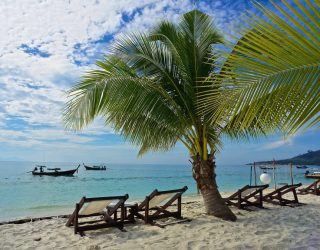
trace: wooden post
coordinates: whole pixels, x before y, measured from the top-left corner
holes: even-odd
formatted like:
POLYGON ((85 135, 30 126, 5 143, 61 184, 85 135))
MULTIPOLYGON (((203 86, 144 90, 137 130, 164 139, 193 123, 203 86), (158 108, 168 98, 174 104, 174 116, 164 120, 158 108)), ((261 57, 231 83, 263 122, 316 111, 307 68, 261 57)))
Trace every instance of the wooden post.
POLYGON ((257 181, 256 170, 256 166, 254 161, 254 175, 255 185, 257 185, 257 181))
POLYGON ((277 187, 276 182, 275 168, 275 159, 273 162, 273 173, 274 187, 275 191, 277 187))
POLYGON ((290 162, 290 174, 291 180, 291 184, 292 186, 294 181, 293 180, 292 165, 292 162, 290 162))
POLYGON ((252 170, 253 166, 251 164, 250 171, 250 187, 252 184, 252 170))

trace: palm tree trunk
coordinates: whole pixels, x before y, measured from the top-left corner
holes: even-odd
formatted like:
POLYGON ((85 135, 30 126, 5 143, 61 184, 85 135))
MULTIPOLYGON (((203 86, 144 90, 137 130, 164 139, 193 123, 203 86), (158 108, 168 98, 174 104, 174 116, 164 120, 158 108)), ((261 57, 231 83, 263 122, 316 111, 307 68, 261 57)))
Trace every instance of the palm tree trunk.
POLYGON ((225 203, 218 190, 216 182, 215 165, 215 159, 214 154, 209 155, 208 160, 204 160, 198 155, 192 157, 193 162, 193 176, 197 183, 198 188, 202 194, 206 211, 207 214, 212 215, 225 220, 234 221, 236 220, 236 217, 231 210, 225 203))

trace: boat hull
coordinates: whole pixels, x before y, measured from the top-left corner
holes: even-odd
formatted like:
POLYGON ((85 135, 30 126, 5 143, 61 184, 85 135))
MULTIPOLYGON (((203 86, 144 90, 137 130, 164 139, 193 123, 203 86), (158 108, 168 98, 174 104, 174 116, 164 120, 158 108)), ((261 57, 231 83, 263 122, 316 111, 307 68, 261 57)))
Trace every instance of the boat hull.
POLYGON ((63 171, 53 172, 40 172, 32 171, 32 175, 45 176, 73 176, 74 174, 77 170, 78 169, 74 169, 72 170, 63 171))
POLYGON ((274 168, 272 167, 260 167, 260 169, 265 170, 269 170, 274 168))
POLYGON ((103 170, 102 171, 106 170, 105 166, 104 168, 100 167, 94 167, 84 166, 86 170, 92 170, 97 171, 101 170, 99 171, 103 170))
POLYGON ((320 179, 320 174, 305 174, 305 178, 319 179, 320 179))

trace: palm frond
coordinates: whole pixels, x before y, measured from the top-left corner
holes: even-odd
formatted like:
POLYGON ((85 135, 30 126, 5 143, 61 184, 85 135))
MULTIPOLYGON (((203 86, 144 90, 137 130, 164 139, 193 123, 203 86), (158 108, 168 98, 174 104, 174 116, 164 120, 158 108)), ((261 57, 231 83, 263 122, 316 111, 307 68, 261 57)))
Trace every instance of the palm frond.
POLYGON ((167 150, 175 144, 183 130, 185 125, 184 116, 180 114, 179 108, 169 94, 157 85, 153 79, 138 77, 122 63, 115 66, 114 60, 99 61, 100 68, 105 70, 95 70, 86 75, 82 82, 70 90, 71 98, 66 106, 64 115, 66 126, 77 130, 86 125, 99 115, 103 117, 108 124, 113 124, 115 130, 121 134, 127 139, 133 143, 141 146, 150 150, 167 150))
POLYGON ((213 66, 208 63, 208 56, 212 53, 213 45, 223 40, 212 24, 212 19, 207 15, 195 10, 182 16, 180 23, 174 24, 166 21, 161 23, 149 34, 137 33, 126 35, 119 38, 112 47, 111 54, 103 60, 97 62, 98 69, 89 71, 84 77, 80 83, 70 90, 69 99, 64 112, 64 120, 66 127, 78 130, 90 123, 96 116, 100 116, 127 140, 141 147, 139 154, 143 154, 149 150, 167 150, 174 146, 179 139, 184 144, 193 156, 198 153, 207 157, 207 143, 213 150, 220 143, 218 127, 209 125, 204 114, 197 114, 196 109, 198 105, 198 92, 204 90, 197 87, 208 84, 200 79, 205 79, 211 74, 213 66))
POLYGON ((213 123, 228 115, 232 118, 227 126, 241 130, 251 127, 256 122, 269 133, 279 129, 286 133, 291 134, 303 127, 314 125, 319 126, 320 108, 320 38, 319 19, 315 18, 319 15, 319 1, 304 0, 302 4, 297 1, 291 5, 285 0, 281 6, 273 2, 274 7, 280 12, 280 16, 256 2, 257 8, 262 12, 263 18, 249 12, 244 20, 246 27, 239 31, 237 42, 228 45, 233 51, 219 61, 216 66, 223 64, 218 80, 214 79, 215 83, 219 83, 222 88, 210 90, 203 95, 202 105, 205 110, 212 114, 211 118, 213 123), (230 97, 225 96, 230 91, 230 97))

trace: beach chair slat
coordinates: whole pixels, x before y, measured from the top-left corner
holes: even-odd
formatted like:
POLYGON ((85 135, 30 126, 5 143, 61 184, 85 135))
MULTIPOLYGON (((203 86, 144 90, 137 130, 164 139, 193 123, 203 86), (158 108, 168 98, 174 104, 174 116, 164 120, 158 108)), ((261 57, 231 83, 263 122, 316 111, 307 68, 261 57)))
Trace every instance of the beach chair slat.
POLYGON ((83 235, 83 231, 92 230, 109 227, 116 227, 120 229, 123 229, 125 213, 124 206, 125 201, 130 197, 127 194, 123 196, 97 197, 95 198, 87 198, 83 197, 80 202, 76 204, 75 210, 69 218, 66 226, 74 226, 74 232, 83 235), (110 208, 107 206, 116 201, 117 203, 110 208), (80 218, 88 218, 84 221, 79 221, 80 218), (117 213, 120 212, 120 218, 118 218, 117 213), (101 219, 97 220, 97 216, 100 216, 101 219), (90 216, 93 219, 89 220, 90 216), (103 223, 97 223, 101 221, 103 223))
POLYGON ((112 203, 112 200, 103 200, 101 201, 95 201, 88 203, 87 203, 80 209, 79 214, 80 215, 88 215, 92 214, 103 213, 104 209, 106 209, 108 205, 112 203))
POLYGON ((171 196, 172 198, 172 193, 166 193, 168 194, 163 194, 155 196, 149 201, 149 208, 151 208, 159 206, 165 201, 169 199, 171 196))
POLYGON ((249 211, 248 207, 253 206, 260 207, 258 208, 263 208, 263 202, 262 198, 263 192, 264 189, 268 188, 268 185, 262 185, 252 186, 246 185, 233 194, 228 197, 224 199, 227 205, 230 205, 238 207, 240 209, 248 209, 249 211), (253 198, 253 201, 248 200, 253 198))
POLYGON ((296 189, 302 185, 300 182, 299 184, 287 185, 285 185, 263 196, 263 201, 277 205, 286 206, 298 205, 302 205, 303 204, 299 202, 298 197, 296 191, 296 189), (284 197, 285 194, 289 194, 287 193, 292 193, 293 197, 293 199, 285 198, 284 197))
POLYGON ((186 186, 181 189, 170 190, 162 191, 155 190, 141 202, 135 214, 139 218, 152 225, 159 225, 155 223, 154 224, 154 220, 172 217, 178 219, 182 219, 181 212, 181 197, 183 193, 187 190, 186 186), (168 208, 170 206, 175 206, 177 210, 173 211, 169 211, 168 208))
POLYGON ((241 193, 241 197, 243 198, 253 193, 253 192, 257 191, 257 188, 249 188, 247 189, 242 192, 241 193))
POLYGON ((305 188, 299 189, 299 194, 305 195, 306 194, 320 195, 320 179, 319 179, 315 181, 311 184, 305 188))

